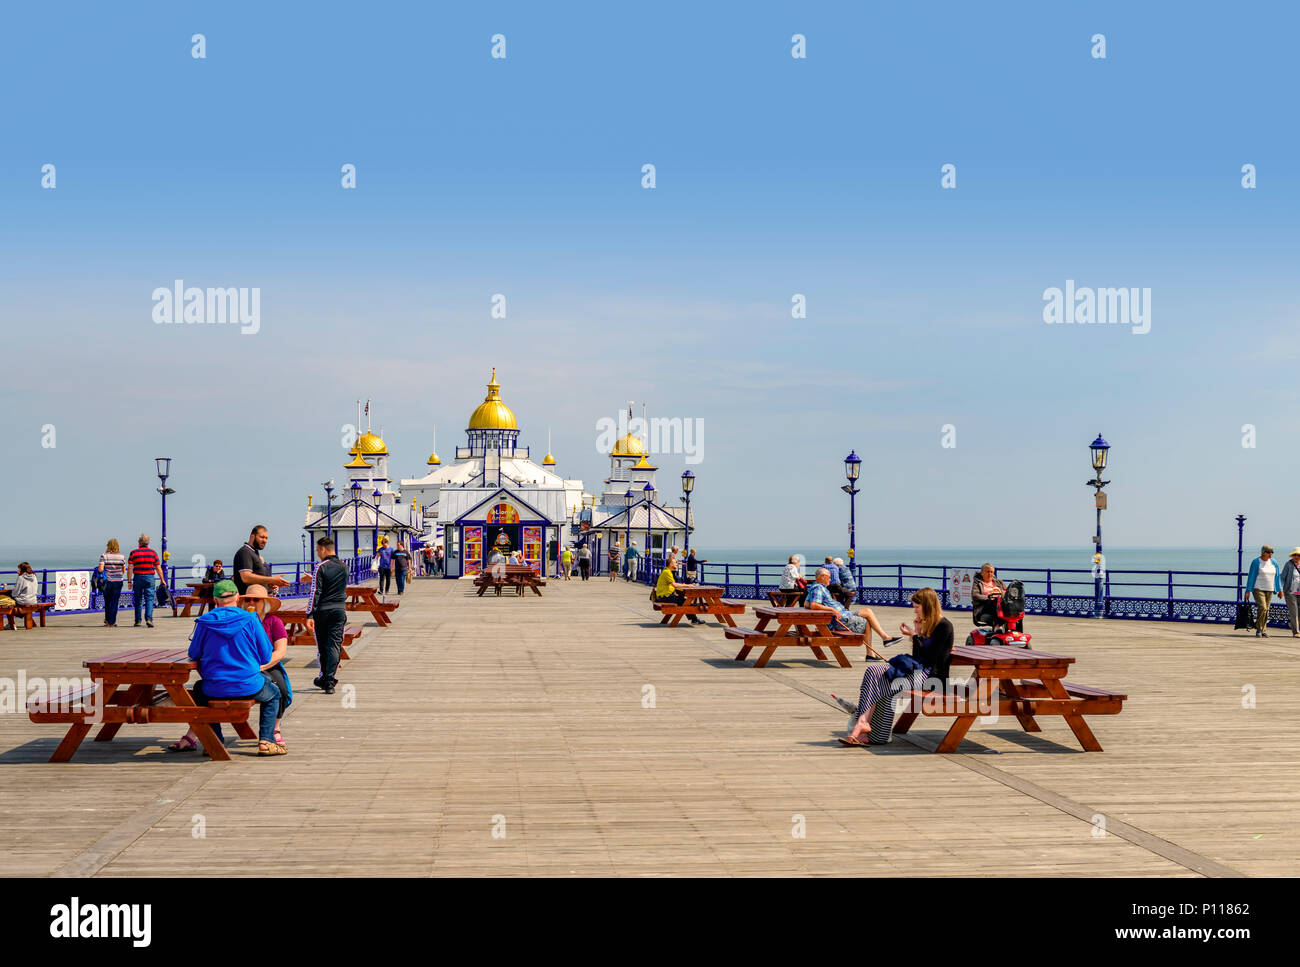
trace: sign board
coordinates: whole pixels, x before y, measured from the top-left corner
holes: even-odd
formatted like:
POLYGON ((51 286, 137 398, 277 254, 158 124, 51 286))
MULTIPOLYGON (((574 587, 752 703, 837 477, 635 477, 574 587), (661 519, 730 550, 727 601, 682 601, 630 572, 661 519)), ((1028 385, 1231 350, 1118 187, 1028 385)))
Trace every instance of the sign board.
POLYGON ((1096 495, 1096 509, 1105 510, 1107 509, 1107 495, 1103 492, 1098 492, 1096 495))
POLYGON ((90 571, 58 571, 56 575, 56 585, 54 611, 86 610, 90 609, 90 571))
POLYGON ((950 581, 948 595, 950 607, 967 607, 972 605, 971 589, 975 573, 970 569, 954 569, 949 572, 950 581))

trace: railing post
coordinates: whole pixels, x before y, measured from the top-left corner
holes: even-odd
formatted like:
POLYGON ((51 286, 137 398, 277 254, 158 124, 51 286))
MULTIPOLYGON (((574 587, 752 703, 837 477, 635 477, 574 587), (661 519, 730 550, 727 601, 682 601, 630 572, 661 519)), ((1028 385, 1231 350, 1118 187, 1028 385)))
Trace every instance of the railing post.
POLYGON ((1054 613, 1052 598, 1052 586, 1051 569, 1046 569, 1046 609, 1048 614, 1054 613))
POLYGON ((941 588, 940 599, 941 603, 947 603, 947 576, 948 566, 941 566, 941 588))
POLYGON ((1108 569, 1105 576, 1104 585, 1103 614, 1104 617, 1108 612, 1108 605, 1111 594, 1110 585, 1110 572, 1108 569))
POLYGON ((40 596, 42 599, 48 595, 48 569, 42 569, 42 582, 40 596))
POLYGON ((723 586, 729 589, 730 583, 730 565, 724 563, 724 579, 723 586))
POLYGON ((1167 572, 1168 576, 1168 593, 1167 616, 1172 619, 1174 615, 1174 585, 1173 570, 1167 572))
POLYGON ((897 568, 898 573, 896 602, 899 606, 903 606, 903 565, 899 564, 897 568))
POLYGON ((755 598, 758 598, 760 591, 760 566, 756 563, 754 567, 754 575, 755 579, 754 584, 754 594, 755 598))

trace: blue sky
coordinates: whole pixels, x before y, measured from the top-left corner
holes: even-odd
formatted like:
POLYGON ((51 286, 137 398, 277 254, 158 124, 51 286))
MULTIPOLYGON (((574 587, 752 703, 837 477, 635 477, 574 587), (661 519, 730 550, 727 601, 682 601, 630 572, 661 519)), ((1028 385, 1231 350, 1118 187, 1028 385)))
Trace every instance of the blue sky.
MULTIPOLYGON (((399 475, 421 473, 437 424, 439 453, 452 451, 494 365, 527 442, 543 452, 548 426, 561 470, 597 489, 608 465, 595 450, 596 422, 635 398, 656 414, 703 420, 706 440, 695 499, 701 543, 824 546, 843 539, 842 459, 851 447, 864 457, 858 545, 1086 545, 1093 526, 1086 444, 1101 430, 1114 446, 1108 543, 1131 546, 1234 544, 1233 514, 1248 514, 1252 539, 1300 544, 1294 504, 1299 193, 1290 42, 1300 24, 1295 5, 968 4, 478 5, 51 4, 5 11, 0 29, 0 321, 3 327, 4 501, 35 508, 6 522, 3 544, 70 543, 157 526, 152 457, 174 457, 171 542, 228 544, 258 518, 295 541, 305 495, 342 468, 339 426, 353 419, 355 397, 372 397, 399 475), (262 332, 154 326, 150 293, 180 277, 189 285, 261 287, 262 332), (1043 324, 1042 291, 1065 283, 1152 288, 1152 330, 1043 324), (492 294, 507 295, 508 319, 489 319, 492 294), (339 187, 343 163, 358 165, 357 190, 339 187), (957 189, 940 190, 942 164, 957 165, 957 189), (792 294, 807 295, 808 319, 790 318, 792 294), (807 59, 790 58, 792 34, 807 36, 807 59), (207 59, 190 57, 191 34, 206 35, 207 59), (1240 167, 1257 165, 1258 188, 1242 189, 1240 167), (57 189, 40 188, 44 163, 57 165, 57 189), (506 60, 489 57, 494 33, 507 36, 506 60), (657 165, 657 188, 640 187, 644 163, 657 165), (942 425, 956 425, 957 448, 940 447, 942 425), (1096 32, 1106 34, 1106 60, 1089 56, 1096 32), (41 448, 43 425, 57 427, 57 447, 41 448), (1256 426, 1257 447, 1240 446, 1245 423, 1256 426)), ((684 466, 680 455, 658 455, 665 488, 684 466)))

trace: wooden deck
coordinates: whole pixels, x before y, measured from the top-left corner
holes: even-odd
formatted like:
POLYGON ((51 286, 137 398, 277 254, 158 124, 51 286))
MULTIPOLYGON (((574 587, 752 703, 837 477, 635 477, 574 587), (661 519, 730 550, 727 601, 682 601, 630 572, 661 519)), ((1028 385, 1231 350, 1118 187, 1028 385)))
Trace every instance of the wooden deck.
MULTIPOLYGON (((929 754, 949 720, 918 720, 912 734, 876 751, 842 748, 834 739, 846 722, 828 693, 856 697, 863 649, 850 649, 851 670, 785 651, 767 670, 733 662, 735 647, 716 626, 662 628, 641 587, 597 581, 550 582, 545 597, 475 597, 471 581, 414 581, 388 629, 368 622, 339 678, 356 689, 327 697, 310 687, 316 669, 309 649, 291 649, 290 674, 298 695, 284 725, 290 756, 259 760, 253 743, 234 744, 229 764, 162 751, 175 735, 153 726, 126 726, 112 744, 86 742, 72 764, 46 763, 63 729, 29 723, 20 697, 0 719, 0 875, 966 875, 1294 875, 1300 868, 1299 642, 1282 633, 1263 641, 1221 626, 1031 618, 1027 626, 1042 649, 1077 657, 1072 677, 1086 684, 1121 687, 1131 696, 1122 714, 1091 720, 1105 753, 1082 753, 1065 723, 1047 718, 1039 735, 1022 734, 1014 720, 975 726, 956 756, 929 754), (1257 708, 1242 708, 1246 685, 1254 686, 1257 708), (653 708, 643 706, 646 685, 654 688, 653 708)), ((193 620, 161 616, 154 630, 130 628, 130 614, 115 632, 92 617, 52 617, 47 629, 0 633, 0 676, 80 676, 82 659, 134 647, 184 644, 193 620)), ((886 627, 896 627, 903 612, 880 609, 886 627)), ((955 614, 961 641, 970 618, 955 614)))

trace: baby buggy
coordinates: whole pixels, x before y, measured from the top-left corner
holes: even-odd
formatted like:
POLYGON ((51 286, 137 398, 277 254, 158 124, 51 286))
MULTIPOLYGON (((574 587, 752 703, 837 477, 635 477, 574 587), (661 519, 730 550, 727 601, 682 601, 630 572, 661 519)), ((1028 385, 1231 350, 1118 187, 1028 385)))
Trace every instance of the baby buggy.
POLYGON ((974 610, 972 617, 976 626, 965 641, 966 645, 993 645, 1029 648, 1032 636, 1023 631, 1025 596, 1023 585, 1020 581, 1011 581, 1001 595, 990 598, 974 610))

